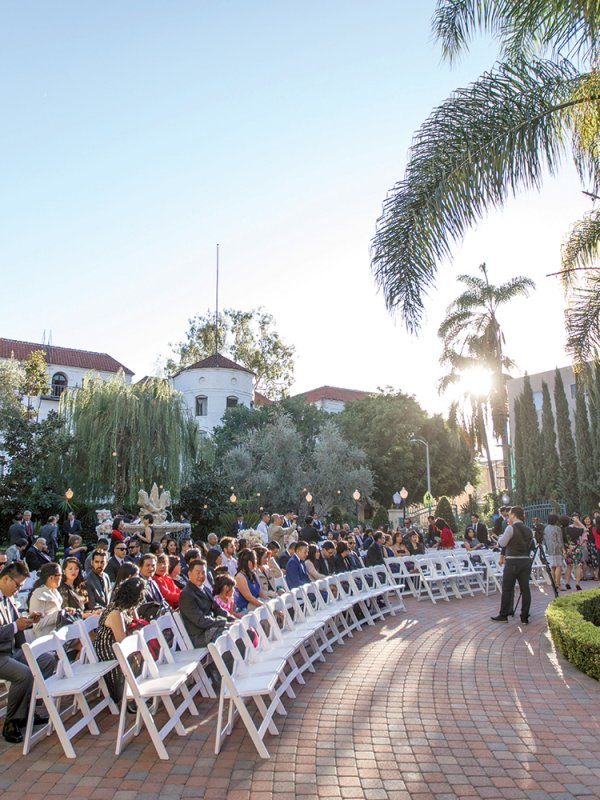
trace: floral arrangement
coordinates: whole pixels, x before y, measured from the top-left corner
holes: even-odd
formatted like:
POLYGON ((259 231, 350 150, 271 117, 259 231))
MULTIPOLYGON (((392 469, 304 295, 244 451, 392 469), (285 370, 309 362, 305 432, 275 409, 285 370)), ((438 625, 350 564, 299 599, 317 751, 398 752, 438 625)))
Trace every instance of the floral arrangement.
POLYGON ((254 548, 256 546, 264 546, 264 541, 261 533, 253 529, 246 529, 241 531, 238 538, 242 538, 246 539, 250 548, 254 548))
POLYGON ((95 528, 98 538, 105 536, 111 537, 110 536, 112 529, 112 514, 110 510, 106 509, 100 509, 95 512, 99 524, 95 528))

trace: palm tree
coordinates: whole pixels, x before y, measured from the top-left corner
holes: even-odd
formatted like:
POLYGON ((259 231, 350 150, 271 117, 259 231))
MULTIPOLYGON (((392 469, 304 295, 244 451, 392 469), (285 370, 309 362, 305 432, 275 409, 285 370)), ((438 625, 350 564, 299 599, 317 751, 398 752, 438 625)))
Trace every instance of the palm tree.
MULTIPOLYGON (((425 291, 434 284, 438 262, 451 255, 452 246, 491 209, 500 207, 521 188, 540 187, 545 170, 555 174, 570 151, 583 182, 587 182, 594 193, 600 182, 600 69, 598 62, 600 19, 600 1, 588 0, 439 0, 433 23, 434 34, 441 43, 444 57, 451 61, 468 48, 468 42, 478 29, 493 33, 501 42, 503 60, 467 88, 459 89, 429 115, 414 137, 404 178, 395 185, 384 204, 372 248, 372 267, 390 310, 400 310, 409 331, 417 332, 423 319, 425 291)), ((579 360, 600 344, 600 273, 594 269, 586 273, 582 287, 577 279, 596 257, 600 240, 600 211, 593 211, 574 226, 563 249, 563 272, 568 280, 569 306, 567 320, 571 350, 579 360)))
POLYGON ((495 482, 486 427, 486 406, 488 406, 494 435, 502 444, 505 479, 508 491, 512 489, 511 465, 508 426, 507 371, 515 364, 502 352, 505 340, 498 318, 498 308, 518 297, 527 296, 536 285, 530 278, 516 277, 497 287, 489 282, 486 265, 482 263, 479 268, 483 276, 459 275, 458 279, 467 289, 447 308, 445 321, 439 326, 438 335, 443 341, 443 351, 439 361, 450 368, 450 372, 440 383, 441 390, 459 378, 461 373, 476 366, 488 370, 490 375, 489 394, 485 397, 474 395, 473 399, 476 412, 474 416, 479 440, 486 451, 491 484, 494 492, 495 482))

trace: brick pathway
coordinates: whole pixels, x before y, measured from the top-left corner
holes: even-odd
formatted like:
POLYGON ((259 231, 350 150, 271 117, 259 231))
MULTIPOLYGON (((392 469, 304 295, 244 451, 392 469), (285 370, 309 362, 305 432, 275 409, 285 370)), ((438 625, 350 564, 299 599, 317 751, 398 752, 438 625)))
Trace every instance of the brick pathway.
POLYGON ((0 745, 0 797, 4 800, 41 800, 45 797, 102 800, 157 800, 161 798, 204 798, 208 800, 269 800, 273 798, 363 798, 370 800, 405 798, 525 798, 532 800, 600 796, 600 724, 597 717, 600 685, 554 655, 542 614, 550 597, 533 589, 532 625, 496 624, 488 620, 499 604, 499 594, 440 603, 407 601, 407 615, 389 618, 377 627, 364 630, 328 657, 300 690, 285 720, 278 716, 279 737, 266 737, 272 759, 262 762, 239 725, 218 757, 213 754, 215 702, 203 704, 207 716, 184 740, 172 735, 167 741, 171 761, 159 762, 145 732, 117 759, 113 753, 116 722, 109 716, 101 718, 101 737, 83 735, 76 740, 77 761, 66 760, 54 736, 35 747, 31 755, 23 758, 19 747, 0 745))

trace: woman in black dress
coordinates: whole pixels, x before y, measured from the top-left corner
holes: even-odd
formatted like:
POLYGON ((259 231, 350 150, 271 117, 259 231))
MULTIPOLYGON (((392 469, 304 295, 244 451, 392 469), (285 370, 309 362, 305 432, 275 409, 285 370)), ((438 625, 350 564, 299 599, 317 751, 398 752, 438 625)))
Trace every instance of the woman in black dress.
MULTIPOLYGON (((136 610, 142 600, 146 586, 146 581, 139 577, 130 577, 123 581, 117 588, 108 606, 101 614, 94 644, 99 660, 104 661, 109 661, 115 658, 113 647, 114 642, 121 642, 128 634, 128 628, 137 618, 136 610)), ((118 705, 121 701, 124 684, 124 676, 119 666, 106 675, 107 687, 112 698, 118 705)))

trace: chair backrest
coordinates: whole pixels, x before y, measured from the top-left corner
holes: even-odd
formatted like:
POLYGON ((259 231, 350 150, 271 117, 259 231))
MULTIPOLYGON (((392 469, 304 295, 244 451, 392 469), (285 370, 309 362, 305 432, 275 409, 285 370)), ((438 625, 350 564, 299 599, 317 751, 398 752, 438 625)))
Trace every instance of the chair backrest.
POLYGON ((101 614, 93 614, 81 620, 81 621, 86 630, 89 635, 98 628, 99 623, 101 614))
POLYGON ((56 637, 55 632, 39 637, 29 643, 24 643, 22 649, 24 656, 39 689, 44 684, 45 680, 38 662, 38 659, 43 655, 49 653, 55 654, 58 658, 65 675, 71 677, 73 673, 69 665, 68 657, 64 651, 63 645, 61 639, 56 637))
POLYGON ((141 702, 140 695, 135 673, 130 661, 134 655, 138 655, 145 663, 145 655, 148 651, 140 631, 136 632, 126 637, 119 643, 113 643, 113 649, 121 670, 135 700, 141 702))
POLYGON ((179 611, 171 612, 172 618, 176 625, 180 635, 181 640, 185 646, 186 649, 193 649, 194 647, 188 632, 186 628, 182 617, 179 611))

